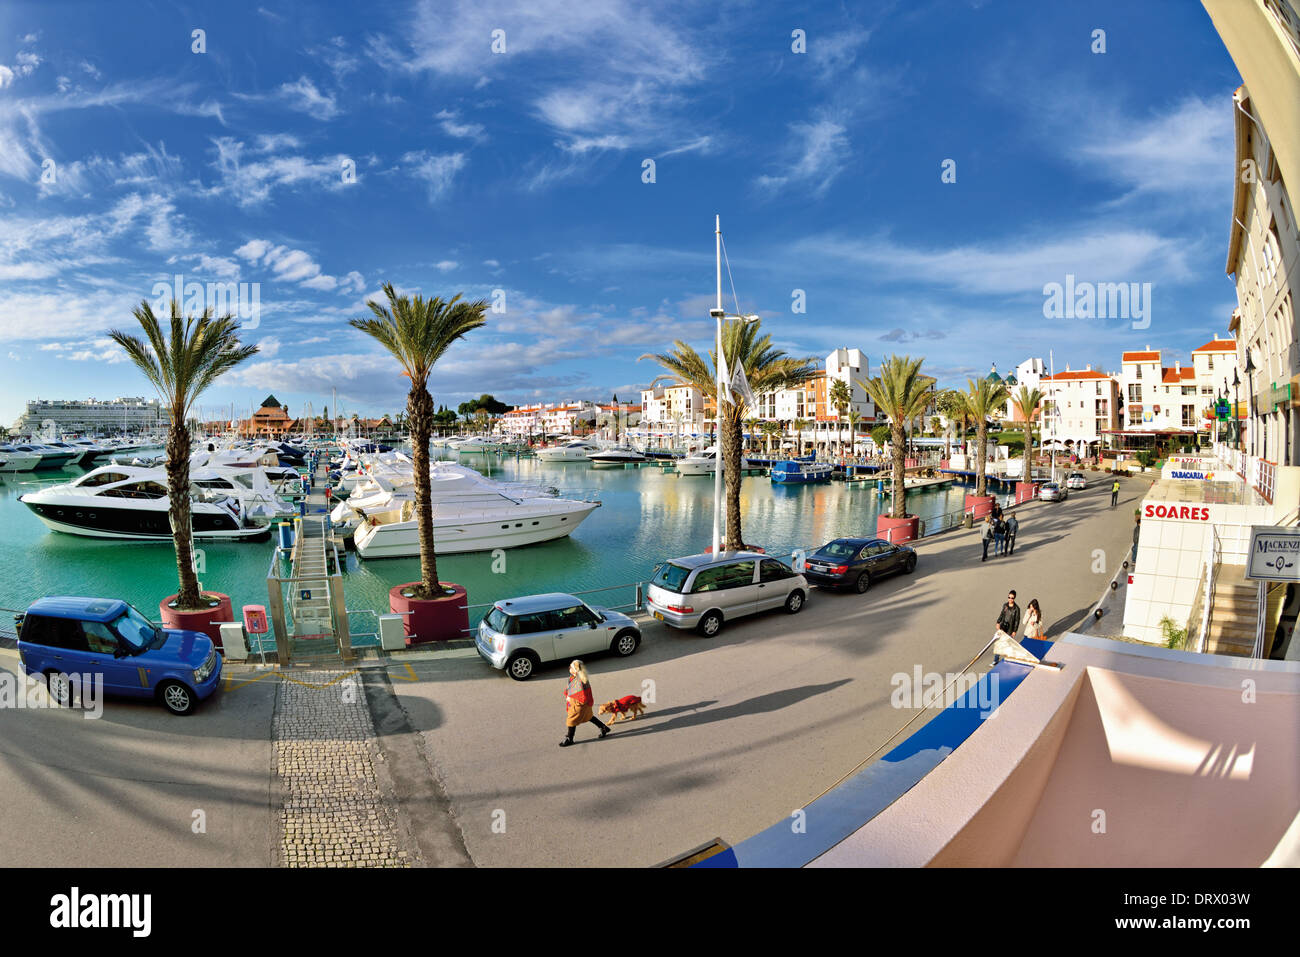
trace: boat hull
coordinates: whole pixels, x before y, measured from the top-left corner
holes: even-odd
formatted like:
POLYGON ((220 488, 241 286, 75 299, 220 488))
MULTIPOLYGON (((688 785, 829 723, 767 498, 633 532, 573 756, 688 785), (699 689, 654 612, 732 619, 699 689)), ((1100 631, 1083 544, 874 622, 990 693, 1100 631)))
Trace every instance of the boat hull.
MULTIPOLYGON (((137 512, 90 507, 58 506, 24 502, 47 528, 57 532, 91 538, 142 541, 172 541, 167 511, 143 516, 137 512)), ((195 512, 193 516, 193 534, 196 539, 255 540, 270 536, 270 526, 248 527, 230 526, 225 515, 209 515, 195 512)))
MULTIPOLYGON (((562 513, 509 517, 481 521, 463 522, 434 520, 434 540, 437 554, 455 554, 517 547, 550 541, 567 536, 583 522, 600 504, 580 503, 562 513)), ((419 555, 419 536, 417 523, 412 520, 387 524, 359 526, 353 536, 357 552, 362 558, 415 557, 419 555)))

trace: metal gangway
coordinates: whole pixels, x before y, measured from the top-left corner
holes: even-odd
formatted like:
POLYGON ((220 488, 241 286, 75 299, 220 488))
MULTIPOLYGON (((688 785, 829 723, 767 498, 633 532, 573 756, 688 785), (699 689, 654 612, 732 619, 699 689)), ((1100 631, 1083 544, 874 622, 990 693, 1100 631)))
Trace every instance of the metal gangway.
POLYGON ((268 572, 268 609, 280 664, 324 659, 348 661, 352 656, 351 638, 344 593, 341 561, 330 529, 329 500, 325 494, 328 478, 324 465, 315 460, 315 473, 300 516, 295 520, 294 542, 288 554, 288 574, 283 574, 283 550, 277 547, 268 572))

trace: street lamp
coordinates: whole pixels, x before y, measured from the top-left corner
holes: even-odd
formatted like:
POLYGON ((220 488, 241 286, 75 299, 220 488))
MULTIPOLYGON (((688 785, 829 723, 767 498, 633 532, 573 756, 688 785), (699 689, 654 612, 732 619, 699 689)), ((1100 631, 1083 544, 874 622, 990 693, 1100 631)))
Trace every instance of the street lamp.
MULTIPOLYGON (((721 306, 720 263, 720 230, 719 233, 719 266, 717 299, 718 305, 709 312, 716 322, 716 348, 715 375, 716 379, 715 398, 715 423, 716 445, 714 461, 715 480, 714 485, 715 500, 713 520, 712 551, 715 555, 719 553, 721 542, 722 460, 721 412, 723 389, 722 369, 725 360, 723 351, 722 332, 723 319, 730 318, 737 319, 746 324, 751 324, 759 321, 760 317, 756 315, 727 314, 721 306)), ((729 543, 734 548, 741 543, 729 543)))
MULTIPOLYGON (((1247 358, 1245 370, 1248 376, 1248 421, 1252 430, 1252 455, 1256 454, 1256 444, 1255 439, 1257 430, 1254 426, 1251 398, 1254 392, 1253 387, 1253 372, 1257 370, 1254 365, 1250 348, 1247 345, 1246 350, 1247 358)), ((1235 370, 1234 372, 1234 381, 1237 378, 1235 370)))
MULTIPOLYGON (((1241 427, 1239 413, 1239 376, 1237 371, 1234 367, 1233 374, 1233 388, 1234 400, 1232 417, 1236 427, 1236 442, 1238 451, 1242 452, 1241 427)), ((1225 390, 1227 381, 1225 376, 1225 390)))

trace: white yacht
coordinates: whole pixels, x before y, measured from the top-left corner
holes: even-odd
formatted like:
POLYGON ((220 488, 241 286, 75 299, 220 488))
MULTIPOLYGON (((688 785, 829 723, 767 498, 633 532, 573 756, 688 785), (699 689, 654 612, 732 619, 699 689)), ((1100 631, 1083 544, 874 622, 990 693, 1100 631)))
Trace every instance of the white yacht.
POLYGON ((602 444, 584 439, 575 439, 564 441, 557 444, 537 450, 536 455, 539 460, 553 462, 583 462, 588 461, 588 455, 593 452, 597 452, 604 448, 602 444))
POLYGON ((31 471, 37 468, 42 458, 39 453, 31 452, 21 452, 10 445, 0 445, 0 458, 4 459, 0 467, 0 472, 16 472, 31 471))
POLYGON ((497 451, 500 447, 500 442, 489 437, 479 436, 472 436, 448 443, 448 448, 458 453, 473 453, 497 451))
POLYGON ((12 447, 18 452, 39 455, 39 461, 35 468, 36 470, 59 469, 69 464, 74 457, 80 457, 80 453, 70 450, 56 449, 40 444, 33 443, 29 444, 17 444, 12 447))
MULTIPOLYGON (((725 461, 720 457, 717 445, 711 445, 703 450, 683 458, 676 463, 676 468, 679 474, 686 475, 712 475, 719 468, 725 469, 725 461)), ((742 454, 741 463, 741 469, 750 467, 749 461, 742 454)))
POLYGON ((647 461, 647 457, 642 453, 629 445, 614 445, 607 448, 588 453, 586 457, 588 461, 594 464, 616 464, 633 463, 647 461))
MULTIPOLYGON (((172 536, 169 511, 170 503, 164 470, 129 466, 108 465, 93 469, 70 483, 53 486, 22 495, 19 500, 35 513, 47 527, 55 531, 86 537, 151 541, 170 540, 172 536)), ((201 491, 194 494, 191 503, 191 524, 195 538, 251 539, 269 536, 270 526, 264 522, 249 522, 238 499, 218 492, 201 491)))

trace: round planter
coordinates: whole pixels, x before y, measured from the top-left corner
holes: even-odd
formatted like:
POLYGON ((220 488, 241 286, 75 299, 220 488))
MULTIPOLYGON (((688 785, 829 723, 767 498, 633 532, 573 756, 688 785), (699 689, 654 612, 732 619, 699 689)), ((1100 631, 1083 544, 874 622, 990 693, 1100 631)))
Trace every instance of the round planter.
POLYGON ((881 514, 877 519, 876 535, 894 544, 899 544, 915 540, 918 536, 919 516, 910 516, 900 519, 895 519, 881 514))
POLYGON ((211 638, 219 650, 223 650, 219 625, 224 622, 234 621, 232 602, 229 596, 221 593, 206 591, 201 594, 207 606, 197 610, 179 610, 172 606, 178 596, 174 594, 160 601, 159 610, 162 623, 165 628, 186 630, 200 632, 211 638))
POLYGON ((1017 503, 1021 503, 1033 500, 1036 496, 1036 485, 1032 482, 1017 482, 1015 499, 1017 503))
POLYGON ((964 500, 964 510, 968 513, 972 513, 976 521, 982 520, 985 515, 991 512, 995 499, 992 495, 979 496, 966 493, 964 500))
POLYGON ((404 593, 419 585, 418 581, 393 587, 389 593, 390 611, 403 615, 404 629, 408 645, 439 641, 464 639, 469 637, 467 590, 462 586, 447 582, 440 583, 448 591, 446 595, 429 599, 415 599, 404 593))

